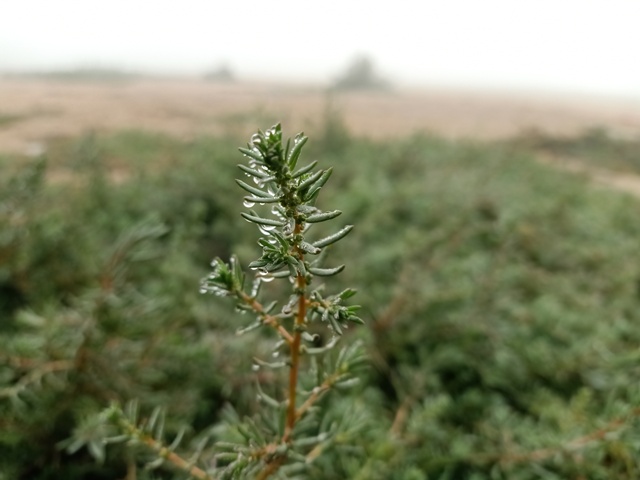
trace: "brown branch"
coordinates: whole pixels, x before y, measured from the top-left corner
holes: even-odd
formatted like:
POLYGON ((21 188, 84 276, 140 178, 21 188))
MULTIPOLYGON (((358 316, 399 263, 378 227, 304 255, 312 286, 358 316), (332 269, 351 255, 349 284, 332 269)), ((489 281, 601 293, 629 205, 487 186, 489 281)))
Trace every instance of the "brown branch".
POLYGON ((294 341, 294 337, 280 323, 276 317, 268 314, 264 311, 264 306, 254 298, 240 290, 239 294, 240 298, 256 312, 261 318, 263 323, 277 330, 281 337, 291 345, 294 341))
POLYGON ((300 419, 313 405, 320 397, 324 393, 328 391, 336 381, 340 378, 341 374, 339 373, 335 373, 324 380, 322 384, 314 388, 309 396, 303 403, 296 411, 296 419, 300 419))
POLYGON ((394 420, 390 429, 390 433, 398 437, 402 432, 404 430, 409 413, 409 408, 412 402, 412 401, 408 396, 401 404, 397 411, 395 415, 394 420))
POLYGON ((135 462, 131 461, 130 459, 127 463, 127 471, 126 475, 125 480, 137 480, 137 468, 135 462))
MULTIPOLYGON (((627 417, 614 419, 601 428, 588 434, 575 438, 564 444, 556 447, 548 447, 522 453, 510 453, 493 457, 497 461, 503 465, 508 465, 530 461, 543 461, 559 453, 577 451, 587 447, 591 443, 604 440, 608 434, 618 431, 624 428, 630 418, 634 418, 640 416, 640 407, 632 410, 627 417)), ((488 455, 484 460, 493 460, 488 455)))
POLYGON ((287 415, 284 435, 283 436, 283 442, 289 442, 290 438, 297 419, 296 410, 297 383, 298 377, 301 336, 300 332, 296 332, 294 336, 294 341, 291 350, 291 363, 289 373, 289 383, 288 396, 287 415))
POLYGON ((278 456, 272 461, 267 463, 265 467, 256 478, 256 480, 265 480, 279 469, 282 465, 286 459, 286 456, 278 456))
POLYGON ((132 436, 136 438, 150 449, 157 453, 159 457, 163 458, 190 475, 200 480, 214 480, 214 478, 198 467, 192 464, 149 435, 142 432, 134 425, 127 420, 121 418, 119 422, 122 427, 132 436))
POLYGON ((320 456, 323 451, 325 447, 325 444, 321 443, 317 445, 306 455, 306 462, 309 463, 313 462, 316 458, 320 456))
POLYGON ((57 372, 70 370, 74 368, 75 364, 74 362, 66 360, 59 360, 44 364, 38 368, 35 368, 21 378, 12 386, 0 389, 0 398, 5 397, 9 397, 18 393, 26 388, 29 384, 34 383, 40 380, 47 374, 57 372))
POLYGON ((305 401, 296 411, 296 419, 300 419, 304 414, 308 410, 309 410, 322 394, 330 389, 331 385, 327 380, 323 384, 313 389, 311 394, 305 401))
POLYGON ((30 358, 22 357, 6 356, 8 357, 3 358, 3 361, 12 366, 19 369, 31 369, 37 367, 39 360, 30 358))
POLYGON ((282 338, 284 338, 290 346, 294 341, 294 337, 292 337, 290 333, 278 322, 276 318, 270 315, 264 315, 263 322, 267 325, 272 327, 278 331, 282 338))
MULTIPOLYGON (((296 280, 296 284, 299 296, 298 301, 298 309, 295 320, 294 329, 294 338, 291 344, 291 362, 289 374, 289 384, 287 414, 285 429, 283 439, 285 443, 289 441, 294 427, 297 420, 296 403, 298 375, 299 370, 302 329, 306 323, 306 318, 307 300, 305 295, 306 285, 306 280, 304 275, 298 274, 296 280)), ((296 246, 297 255, 300 261, 303 261, 304 256, 300 248, 296 246)), ((296 223, 294 234, 299 234, 302 230, 302 224, 296 223)))
MULTIPOLYGON (((263 316, 263 322, 277 328, 283 338, 290 344, 290 362, 289 377, 288 398, 285 428, 281 443, 289 443, 296 423, 299 417, 296 407, 297 388, 299 372, 301 342, 303 329, 306 324, 307 306, 308 300, 306 296, 306 277, 299 273, 296 278, 296 288, 298 295, 298 307, 294 323, 293 336, 281 326, 276 318, 265 313, 261 304, 254 299, 242 292, 241 296, 254 310, 263 316)), ((265 480, 277 471, 287 459, 287 455, 279 455, 267 462, 265 467, 256 478, 260 480, 265 480)), ((296 245, 295 253, 300 262, 304 261, 304 252, 296 245)), ((300 234, 303 227, 302 223, 296 222, 293 234, 300 234)))

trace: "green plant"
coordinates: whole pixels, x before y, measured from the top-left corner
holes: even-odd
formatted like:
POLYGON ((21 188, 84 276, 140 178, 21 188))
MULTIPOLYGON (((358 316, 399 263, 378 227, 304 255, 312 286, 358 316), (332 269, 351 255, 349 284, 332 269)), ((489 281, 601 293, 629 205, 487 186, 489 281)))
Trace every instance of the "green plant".
MULTIPOLYGON (((329 254, 335 264, 357 265, 330 279, 335 292, 355 285, 371 328, 350 328, 344 340, 362 339, 371 362, 358 387, 322 396, 310 413, 332 426, 331 438, 308 451, 322 452, 296 476, 293 461, 273 476, 310 480, 345 479, 362 480, 592 478, 636 479, 640 474, 640 397, 639 378, 640 264, 629 260, 640 257, 637 199, 591 186, 586 180, 538 164, 525 150, 424 136, 381 142, 351 136, 339 154, 328 154, 316 135, 304 147, 304 155, 326 165, 339 165, 323 189, 317 206, 343 208, 340 220, 358 227, 329 254)), ((256 397, 256 388, 279 400, 287 398, 288 368, 252 370, 252 355, 273 361, 286 357, 286 344, 272 360, 275 329, 268 327, 237 337, 235 329, 256 314, 234 314, 234 302, 199 294, 194 279, 208 275, 210 258, 236 253, 244 266, 255 256, 255 224, 234 222, 242 208, 234 178, 237 139, 201 137, 186 141, 147 132, 123 132, 57 141, 48 151, 46 164, 25 166, 25 158, 8 156, 0 164, 2 306, 0 346, 0 480, 94 479, 186 480, 184 469, 144 470, 144 461, 158 462, 157 452, 181 439, 173 451, 205 472, 223 468, 221 442, 244 443, 238 425, 245 429, 260 414, 274 415, 256 397), (118 434, 113 424, 103 421, 112 415, 128 422, 138 447, 104 444, 118 434), (123 405, 131 398, 139 399, 119 414, 115 408, 96 418, 111 400, 123 405), (124 168, 128 174, 116 180, 111 174, 124 168)), ((262 282, 261 299, 289 294, 287 281, 262 282)), ((301 367, 301 388, 313 388, 315 380, 301 367)), ((310 233, 329 234, 332 222, 317 224, 310 233)), ((337 358, 338 347, 318 363, 320 368, 337 358)))
MULTIPOLYGON (((248 165, 238 165, 254 185, 238 179, 237 184, 249 194, 244 197, 244 206, 252 210, 241 214, 244 219, 258 226, 263 236, 257 241, 262 249, 262 256, 249 264, 255 279, 248 285, 238 257, 233 255, 228 263, 216 257, 212 263, 213 270, 201 283, 201 293, 234 298, 237 312, 252 314, 254 320, 237 331, 242 334, 264 326, 276 333, 272 361, 255 358, 254 369, 286 370, 286 393, 280 398, 270 395, 258 382, 258 397, 265 411, 258 417, 241 420, 233 414, 229 415, 232 430, 227 439, 214 445, 213 467, 204 470, 173 452, 179 441, 172 447, 165 447, 160 441, 163 432, 157 430, 158 410, 153 416, 154 420, 137 426, 135 408, 128 414, 117 408, 110 409, 106 415, 128 438, 144 444, 159 455, 159 464, 166 460, 187 471, 196 478, 267 478, 279 472, 287 478, 303 471, 322 452, 332 446, 342 423, 326 414, 322 401, 329 391, 350 388, 359 382, 358 371, 366 360, 358 341, 344 347, 336 354, 333 350, 344 330, 352 323, 363 323, 356 313, 360 306, 344 304, 357 292, 349 287, 336 294, 325 293, 323 284, 317 284, 316 278, 336 275, 344 269, 344 265, 333 267, 322 266, 327 248, 345 237, 353 228, 349 225, 316 240, 310 240, 309 231, 314 225, 334 219, 342 213, 338 210, 323 211, 314 205, 321 190, 331 175, 332 169, 316 169, 317 161, 297 169, 298 160, 308 137, 298 134, 292 143, 283 144, 280 124, 253 136, 247 148, 239 149, 248 159, 248 165), (278 300, 267 302, 260 299, 261 286, 279 278, 288 284, 288 299, 279 306, 278 300), (331 338, 323 341, 320 324, 329 329, 331 338), (257 204, 271 209, 269 215, 252 209, 257 204)), ((352 431, 354 426, 342 422, 352 431)))

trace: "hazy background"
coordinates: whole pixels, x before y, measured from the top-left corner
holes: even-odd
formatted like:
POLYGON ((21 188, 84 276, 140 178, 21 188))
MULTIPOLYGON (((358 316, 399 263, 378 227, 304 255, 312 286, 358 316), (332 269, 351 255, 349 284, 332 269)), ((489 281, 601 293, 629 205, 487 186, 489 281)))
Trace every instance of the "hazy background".
POLYGON ((262 79, 329 83, 356 55, 370 55, 382 75, 400 86, 455 86, 523 90, 544 90, 640 97, 640 65, 637 59, 640 42, 640 2, 629 0, 545 0, 529 1, 487 0, 363 2, 359 1, 296 2, 291 0, 254 1, 240 0, 223 2, 199 0, 166 1, 116 0, 107 1, 41 0, 4 1, 0 9, 0 72, 81 68, 103 68, 162 74, 197 74, 226 65, 240 79, 262 79))
MULTIPOLYGON (((336 170, 322 190, 318 208, 343 210, 343 216, 310 232, 310 242, 351 223, 355 230, 329 253, 327 267, 346 264, 344 273, 327 281, 328 293, 355 287, 365 326, 348 331, 343 346, 360 337, 372 361, 359 386, 316 401, 305 395, 317 378, 301 381, 300 402, 331 414, 294 432, 324 440, 317 446, 298 442, 310 465, 308 479, 344 478, 605 479, 640 479, 640 221, 640 0, 303 2, 281 1, 0 0, 0 480, 183 479, 185 473, 148 472, 129 449, 107 446, 115 440, 103 409, 137 399, 142 420, 167 411, 165 442, 172 442, 184 424, 185 438, 175 451, 188 459, 201 438, 212 437, 200 458, 202 467, 225 463, 213 442, 239 437, 232 418, 261 418, 260 390, 286 403, 288 373, 252 369, 253 358, 274 359, 274 335, 236 335, 256 317, 232 314, 234 304, 199 294, 199 280, 211 274, 210 259, 237 253, 242 266, 257 258, 256 229, 241 218, 243 192, 235 182, 240 151, 254 132, 280 122, 286 138, 303 130, 310 138, 299 162, 336 170)), ((319 360, 326 387, 353 361, 319 360)), ((273 281, 258 300, 288 300, 286 292, 273 281)), ((270 426, 263 438, 281 443, 270 426)), ((254 206, 267 217, 271 206, 254 206)))

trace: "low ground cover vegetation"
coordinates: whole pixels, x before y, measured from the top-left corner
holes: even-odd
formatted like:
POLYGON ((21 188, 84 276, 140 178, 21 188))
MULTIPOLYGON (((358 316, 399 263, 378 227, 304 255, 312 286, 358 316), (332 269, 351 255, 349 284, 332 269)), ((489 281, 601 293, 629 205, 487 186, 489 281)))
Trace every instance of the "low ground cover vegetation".
MULTIPOLYGON (((341 446, 314 458, 304 478, 395 479, 457 478, 490 479, 638 478, 640 470, 638 359, 640 288, 638 201, 623 194, 592 189, 586 181, 537 163, 519 143, 480 144, 420 136, 382 143, 348 137, 341 131, 308 142, 306 157, 335 170, 323 193, 324 209, 342 209, 341 221, 358 226, 331 254, 332 262, 350 265, 335 281, 336 289, 356 286, 365 327, 345 331, 349 342, 361 340, 371 361, 359 387, 345 391, 331 404, 335 422, 341 422, 341 446)), ((245 139, 201 137, 187 143, 159 135, 131 131, 59 141, 39 160, 2 156, 0 180, 0 479, 184 478, 184 473, 166 466, 146 471, 143 460, 122 444, 106 445, 104 439, 113 433, 95 418, 111 403, 135 400, 142 418, 161 405, 167 412, 164 433, 169 439, 183 432, 182 447, 196 449, 203 439, 223 440, 229 421, 260 412, 254 385, 272 385, 269 371, 252 369, 252 356, 271 356, 273 339, 267 333, 237 337, 240 313, 224 302, 213 302, 199 293, 199 280, 207 275, 212 257, 229 258, 234 251, 245 265, 253 259, 256 246, 253 226, 241 220, 237 188, 237 148, 245 139)))

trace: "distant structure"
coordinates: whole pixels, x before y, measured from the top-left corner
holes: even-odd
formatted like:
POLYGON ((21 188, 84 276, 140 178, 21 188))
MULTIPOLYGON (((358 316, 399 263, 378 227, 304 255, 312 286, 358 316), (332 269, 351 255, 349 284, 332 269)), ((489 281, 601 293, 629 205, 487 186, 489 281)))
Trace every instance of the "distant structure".
POLYGON ((365 55, 360 55, 353 60, 347 67, 344 73, 339 77, 335 81, 331 87, 332 90, 386 90, 390 89, 390 85, 389 81, 382 78, 376 73, 373 60, 365 55))
POLYGON ((208 81, 219 82, 233 82, 236 80, 235 76, 229 66, 225 64, 223 64, 213 69, 208 71, 203 74, 203 79, 208 81))

